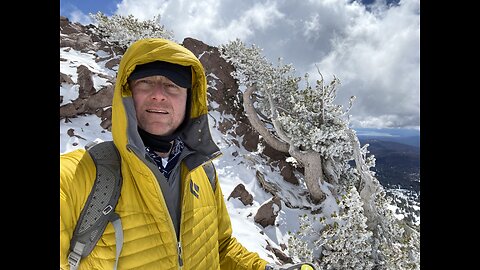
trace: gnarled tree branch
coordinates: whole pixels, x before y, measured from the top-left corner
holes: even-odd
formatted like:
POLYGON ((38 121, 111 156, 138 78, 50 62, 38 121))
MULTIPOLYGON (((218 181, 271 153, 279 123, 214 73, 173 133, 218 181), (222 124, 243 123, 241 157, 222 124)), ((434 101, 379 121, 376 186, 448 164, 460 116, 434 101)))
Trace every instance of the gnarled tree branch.
POLYGON ((353 147, 353 151, 356 168, 359 174, 360 178, 360 186, 358 190, 363 202, 363 207, 366 215, 368 219, 367 223, 368 227, 373 230, 375 229, 379 219, 378 212, 375 205, 375 195, 377 192, 377 187, 374 181, 373 177, 367 167, 360 151, 360 144, 356 136, 351 129, 347 129, 347 133, 351 141, 353 147))
POLYGON ((249 86, 243 94, 243 102, 245 111, 250 122, 255 130, 262 135, 265 140, 270 146, 279 151, 289 154, 300 162, 305 167, 305 181, 311 197, 314 203, 320 203, 325 199, 325 195, 320 187, 323 183, 324 179, 321 156, 319 153, 312 150, 303 151, 293 145, 290 140, 281 127, 281 125, 278 120, 275 104, 273 102, 271 95, 267 95, 272 113, 272 120, 277 136, 273 134, 266 128, 256 112, 251 97, 256 88, 255 86, 249 86))
POLYGON ((249 86, 243 94, 243 102, 245 111, 248 119, 255 130, 264 138, 268 145, 277 150, 281 152, 288 153, 289 147, 289 143, 280 140, 276 137, 264 126, 263 122, 259 119, 258 115, 255 110, 251 97, 252 93, 256 90, 256 86, 249 86))

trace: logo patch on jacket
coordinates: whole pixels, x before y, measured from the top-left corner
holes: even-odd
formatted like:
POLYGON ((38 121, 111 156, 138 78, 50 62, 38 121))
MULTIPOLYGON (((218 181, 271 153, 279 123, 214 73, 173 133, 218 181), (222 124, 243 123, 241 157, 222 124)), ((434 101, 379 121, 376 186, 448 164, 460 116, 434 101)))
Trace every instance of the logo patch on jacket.
POLYGON ((191 180, 190 181, 190 191, 195 197, 199 198, 199 193, 198 195, 199 190, 199 186, 196 184, 191 180))

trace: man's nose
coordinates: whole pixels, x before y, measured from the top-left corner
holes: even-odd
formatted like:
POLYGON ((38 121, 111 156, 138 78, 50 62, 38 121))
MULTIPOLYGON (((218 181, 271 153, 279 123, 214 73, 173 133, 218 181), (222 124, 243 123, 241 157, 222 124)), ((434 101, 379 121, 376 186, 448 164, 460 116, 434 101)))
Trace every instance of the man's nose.
POLYGON ((155 83, 153 87, 152 93, 152 97, 154 98, 161 99, 165 99, 166 97, 166 89, 163 83, 155 83))

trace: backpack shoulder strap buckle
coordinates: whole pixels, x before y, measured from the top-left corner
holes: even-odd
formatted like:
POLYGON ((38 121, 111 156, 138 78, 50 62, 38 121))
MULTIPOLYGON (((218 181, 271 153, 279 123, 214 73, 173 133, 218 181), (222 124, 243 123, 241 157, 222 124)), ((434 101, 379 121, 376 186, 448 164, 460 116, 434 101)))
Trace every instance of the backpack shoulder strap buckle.
POLYGON ((82 253, 85 246, 86 245, 80 242, 78 240, 75 244, 74 249, 69 253, 68 258, 68 262, 70 266, 71 270, 73 270, 77 269, 78 266, 82 257, 81 256, 82 253))
POLYGON ((72 252, 69 253, 68 258, 68 262, 71 268, 72 269, 76 269, 74 268, 78 267, 81 257, 80 255, 72 251, 72 252))

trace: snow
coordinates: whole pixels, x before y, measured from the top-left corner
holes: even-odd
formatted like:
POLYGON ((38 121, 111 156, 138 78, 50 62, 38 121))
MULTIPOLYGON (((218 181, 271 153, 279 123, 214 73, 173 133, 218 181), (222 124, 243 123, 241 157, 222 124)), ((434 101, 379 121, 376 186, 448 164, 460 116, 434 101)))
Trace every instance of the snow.
POLYGON ((108 131, 103 129, 100 125, 101 121, 100 118, 95 115, 88 115, 75 118, 69 118, 68 123, 65 123, 65 120, 60 120, 60 153, 64 153, 68 152, 85 147, 85 145, 96 140, 106 141, 112 139, 112 134, 108 131), (67 133, 68 129, 73 129, 76 136, 70 137, 67 133))
POLYGON ((96 55, 102 58, 109 57, 110 57, 110 54, 108 52, 101 50, 100 50, 96 52, 96 55))
POLYGON ((101 50, 92 54, 82 52, 69 48, 60 48, 60 58, 66 61, 60 61, 60 72, 70 75, 72 79, 76 84, 77 80, 77 73, 76 71, 78 66, 83 65, 87 67, 93 74, 93 79, 94 87, 97 91, 101 89, 101 86, 107 84, 107 79, 98 76, 98 74, 101 74, 113 77, 115 76, 115 72, 106 68, 105 67, 105 61, 96 62, 94 54, 100 56, 105 57, 106 52, 102 51, 101 50))
POLYGON ((220 106, 217 102, 213 101, 209 103, 211 104, 210 105, 212 109, 216 109, 220 107, 220 106))
POLYGON ((61 104, 59 105, 61 106, 69 103, 78 98, 79 94, 79 85, 73 85, 65 83, 62 83, 60 87, 60 95, 63 96, 63 99, 61 104))

